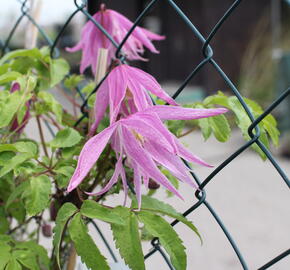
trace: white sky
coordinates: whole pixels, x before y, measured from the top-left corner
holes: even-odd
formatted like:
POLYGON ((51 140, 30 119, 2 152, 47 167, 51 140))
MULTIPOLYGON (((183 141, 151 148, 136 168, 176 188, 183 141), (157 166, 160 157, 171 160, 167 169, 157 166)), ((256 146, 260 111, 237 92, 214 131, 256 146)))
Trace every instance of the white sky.
MULTIPOLYGON (((37 1, 41 1, 42 5, 39 24, 44 25, 48 25, 52 23, 59 22, 64 22, 65 20, 76 8, 73 0, 34 0, 37 1)), ((21 6, 20 2, 17 0, 0 0, 0 28, 12 26, 12 23, 17 19, 20 14, 20 10, 21 6)))

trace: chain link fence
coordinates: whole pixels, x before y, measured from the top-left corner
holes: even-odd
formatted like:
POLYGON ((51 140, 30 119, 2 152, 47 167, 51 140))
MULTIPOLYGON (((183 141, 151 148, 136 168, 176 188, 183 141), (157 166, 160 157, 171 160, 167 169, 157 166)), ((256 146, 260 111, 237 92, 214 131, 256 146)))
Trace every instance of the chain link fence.
MULTIPOLYGON (((81 13, 97 27, 112 43, 117 48, 116 57, 122 61, 126 61, 126 57, 122 53, 122 48, 134 30, 141 22, 151 9, 159 2, 163 5, 170 5, 184 22, 184 27, 189 27, 194 37, 203 44, 202 48, 203 60, 193 69, 175 92, 172 98, 177 98, 182 92, 188 84, 198 73, 203 68, 207 65, 211 65, 222 78, 242 105, 252 123, 248 128, 248 133, 251 139, 234 152, 204 179, 200 179, 194 172, 192 176, 200 188, 195 194, 198 201, 182 214, 188 216, 201 206, 205 206, 215 220, 218 225, 231 245, 243 269, 249 269, 246 261, 237 244, 231 235, 230 232, 210 203, 206 195, 206 188, 215 180, 215 176, 252 145, 255 144, 263 151, 273 166, 273 170, 276 170, 281 181, 281 185, 286 185, 290 188, 290 182, 288 177, 278 163, 266 146, 260 141, 260 130, 258 124, 288 97, 290 93, 290 87, 283 92, 278 99, 273 102, 258 118, 255 118, 235 85, 226 74, 214 58, 214 49, 211 45, 211 41, 222 29, 224 22, 231 16, 235 16, 235 13, 239 12, 239 6, 243 0, 235 0, 212 29, 208 36, 202 35, 197 27, 191 21, 173 0, 154 0, 150 1, 138 17, 133 26, 120 44, 117 44, 113 38, 109 35, 103 27, 94 20, 89 11, 96 10, 95 7, 99 5, 98 1, 80 1, 74 0, 75 10, 66 21, 54 40, 52 40, 33 18, 29 9, 29 2, 26 0, 22 1, 18 0, 20 6, 21 14, 12 28, 5 40, 2 36, 0 40, 1 55, 9 51, 9 45, 23 19, 27 18, 30 22, 36 26, 40 34, 51 49, 51 57, 58 57, 59 53, 57 46, 64 32, 76 14, 81 13)), ((168 266, 168 269, 174 270, 166 254, 163 250, 157 238, 151 241, 152 246, 152 250, 145 255, 145 260, 157 252, 161 255, 168 266)), ((280 254, 273 254, 273 259, 262 266, 257 270, 264 270, 269 268, 281 260, 290 255, 290 249, 289 249, 280 254)), ((76 122, 75 126, 79 125, 88 116, 87 107, 88 97, 85 99, 81 92, 81 89, 77 89, 83 102, 81 109, 82 115, 80 119, 76 122)), ((102 233, 99 227, 93 223, 94 227, 100 235, 109 251, 115 263, 117 260, 109 244, 102 233)), ((106 78, 107 74, 95 88, 91 95, 95 93, 106 78)), ((180 221, 176 220, 170 224, 174 226, 180 221)))

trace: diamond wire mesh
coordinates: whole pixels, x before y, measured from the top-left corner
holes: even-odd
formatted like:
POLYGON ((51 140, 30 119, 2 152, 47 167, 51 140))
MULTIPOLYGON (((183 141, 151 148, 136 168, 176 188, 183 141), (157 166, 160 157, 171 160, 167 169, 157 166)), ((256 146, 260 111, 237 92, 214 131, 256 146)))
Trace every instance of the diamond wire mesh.
MULTIPOLYGON (((290 87, 283 92, 280 97, 276 100, 257 118, 254 117, 237 88, 214 59, 214 51, 210 44, 211 40, 216 36, 221 29, 223 24, 238 8, 242 0, 235 0, 232 4, 216 24, 207 37, 203 36, 181 9, 173 0, 151 0, 138 17, 134 24, 121 43, 117 44, 101 25, 97 23, 89 13, 87 9, 89 4, 97 5, 96 1, 84 0, 80 1, 74 0, 76 8, 66 21, 54 40, 51 39, 32 17, 29 12, 28 0, 18 0, 20 6, 21 14, 12 28, 7 38, 3 41, 0 40, 1 51, 2 55, 9 50, 9 44, 14 34, 21 22, 25 17, 35 25, 44 39, 50 47, 52 57, 58 57, 59 53, 57 47, 58 42, 62 36, 66 28, 77 13, 83 13, 86 18, 94 23, 112 43, 117 48, 116 57, 123 62, 127 59, 122 53, 122 48, 134 30, 151 9, 159 2, 164 2, 161 4, 169 4, 182 19, 187 27, 189 27, 193 35, 203 43, 202 50, 204 59, 194 68, 176 91, 172 97, 177 98, 188 84, 205 65, 212 65, 215 70, 223 79, 237 98, 243 107, 252 123, 248 128, 248 133, 251 139, 234 152, 225 160, 209 175, 205 179, 201 180, 196 174, 192 172, 192 176, 200 188, 195 194, 198 201, 183 213, 184 217, 190 214, 202 205, 206 207, 215 220, 227 239, 231 245, 243 269, 249 269, 246 261, 240 251, 238 246, 221 219, 217 213, 208 201, 206 195, 206 186, 212 182, 217 174, 253 144, 257 144, 267 157, 280 176, 281 180, 290 188, 290 181, 288 177, 267 148, 260 140, 260 130, 258 124, 280 104, 290 93, 290 87)), ((146 259, 158 251, 168 266, 168 269, 175 270, 163 250, 157 238, 151 241, 153 249, 143 257, 146 259)), ((288 249, 260 267, 258 270, 265 270, 272 266, 290 254, 290 249, 288 249)), ((83 119, 89 116, 86 109, 89 96, 85 99, 82 94, 80 89, 77 90, 83 102, 81 107, 82 117, 76 122, 75 126, 79 125, 83 119)), ((93 225, 102 238, 115 263, 117 260, 109 244, 99 228, 94 222, 93 225)), ((108 74, 106 75, 95 88, 90 95, 94 94, 103 82, 108 74)), ((174 226, 180 221, 174 220, 170 225, 174 226)))

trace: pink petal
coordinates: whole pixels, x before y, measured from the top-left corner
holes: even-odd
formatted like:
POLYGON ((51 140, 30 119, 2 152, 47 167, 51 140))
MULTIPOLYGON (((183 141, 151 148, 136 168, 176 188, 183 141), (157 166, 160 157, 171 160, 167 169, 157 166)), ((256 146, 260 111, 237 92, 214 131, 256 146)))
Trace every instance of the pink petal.
POLYGON ((122 163, 123 157, 120 155, 116 164, 114 173, 113 174, 113 175, 109 181, 106 185, 101 191, 94 193, 92 193, 86 192, 86 194, 94 196, 99 196, 109 191, 118 180, 118 178, 121 173, 121 172, 123 165, 122 163))
POLYGON ((198 188, 193 181, 191 176, 189 174, 189 170, 185 165, 180 159, 179 157, 169 152, 165 149, 158 147, 157 143, 147 141, 144 146, 144 148, 152 155, 153 159, 166 168, 177 178, 182 181, 197 189, 198 188))
POLYGON ((128 80, 126 74, 123 69, 123 65, 117 67, 113 69, 109 75, 108 80, 109 93, 110 107, 110 120, 112 124, 116 119, 119 113, 121 105, 122 102, 125 97, 127 88, 128 86, 128 80))
POLYGON ((144 89, 150 92, 156 96, 172 105, 178 105, 161 87, 160 85, 153 76, 137 68, 127 66, 127 71, 130 76, 133 79, 137 82, 144 87, 144 89))
POLYGON ((195 163, 208 167, 212 167, 214 166, 210 165, 200 158, 195 155, 194 155, 190 152, 176 139, 176 143, 178 148, 178 155, 189 162, 195 163))
POLYGON ((146 172, 150 178, 154 179, 155 181, 159 183, 182 199, 183 199, 181 195, 179 193, 166 177, 160 172, 155 163, 150 156, 140 145, 136 140, 134 136, 127 128, 123 127, 122 126, 122 130, 124 138, 124 147, 127 155, 139 165, 142 170, 146 171, 146 172))
POLYGON ((146 29, 147 28, 138 27, 141 28, 142 32, 151 40, 163 40, 167 37, 159 35, 152 32, 146 29))
MULTIPOLYGON (((125 120, 126 122, 130 123, 131 120, 136 120, 136 121, 144 124, 145 122, 148 127, 148 130, 143 128, 144 129, 138 131, 139 133, 144 135, 147 139, 158 141, 160 141, 160 139, 154 139, 154 134, 150 138, 150 132, 155 133, 159 136, 163 136, 167 140, 170 145, 171 146, 164 147, 167 148, 169 152, 170 151, 174 153, 177 153, 177 147, 175 142, 175 138, 164 125, 159 118, 157 114, 152 114, 140 112, 138 112, 133 115, 129 117, 125 120), (148 135, 145 134, 146 131, 148 135)), ((138 126, 138 122, 136 126, 137 128, 138 126)))
POLYGON ((102 84, 98 90, 96 94, 96 98, 94 106, 94 113, 95 121, 91 127, 89 132, 89 136, 93 136, 99 124, 103 118, 104 116, 109 103, 109 97, 108 80, 105 80, 102 84))
POLYGON ((118 126, 118 124, 116 123, 107 128, 100 133, 88 140, 84 146, 82 150, 78 159, 78 163, 75 171, 72 177, 68 186, 67 191, 70 192, 74 189, 81 183, 95 163, 104 149, 112 135, 118 126))
POLYGON ((144 111, 145 112, 153 112, 157 114, 160 119, 165 120, 189 120, 196 119, 205 118, 225 113, 228 111, 226 108, 208 109, 201 109, 185 108, 177 106, 156 105, 149 108, 144 111))

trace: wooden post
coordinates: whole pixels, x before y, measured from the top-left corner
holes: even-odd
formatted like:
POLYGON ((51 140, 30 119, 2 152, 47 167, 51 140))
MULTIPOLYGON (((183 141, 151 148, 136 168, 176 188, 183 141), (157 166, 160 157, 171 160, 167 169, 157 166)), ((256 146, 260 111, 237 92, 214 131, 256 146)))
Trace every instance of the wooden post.
MULTIPOLYGON (((37 44, 37 40, 38 30, 36 26, 32 23, 29 20, 25 37, 25 47, 26 49, 30 49, 35 48, 37 44)), ((32 0, 31 1, 31 10, 30 14, 33 19, 37 22, 39 21, 40 13, 42 5, 42 0, 36 0, 38 1, 32 0)))

